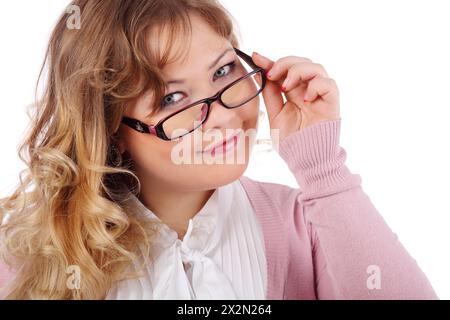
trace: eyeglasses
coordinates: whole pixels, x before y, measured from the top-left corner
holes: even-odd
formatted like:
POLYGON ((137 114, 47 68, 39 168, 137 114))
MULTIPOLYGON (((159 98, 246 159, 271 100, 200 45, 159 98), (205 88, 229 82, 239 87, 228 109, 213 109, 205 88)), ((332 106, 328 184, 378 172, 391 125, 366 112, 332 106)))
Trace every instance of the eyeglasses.
POLYGON ((154 135, 163 140, 174 140, 179 138, 192 132, 201 126, 208 118, 212 103, 217 100, 224 108, 231 109, 240 107, 256 97, 263 91, 266 83, 266 75, 264 70, 253 62, 251 57, 235 47, 235 52, 241 59, 233 65, 229 65, 231 70, 226 79, 233 81, 228 84, 213 96, 195 102, 176 111, 165 117, 155 125, 148 125, 139 120, 123 116, 121 122, 124 124, 141 133, 154 135), (256 81, 256 75, 260 75, 261 85, 256 81))

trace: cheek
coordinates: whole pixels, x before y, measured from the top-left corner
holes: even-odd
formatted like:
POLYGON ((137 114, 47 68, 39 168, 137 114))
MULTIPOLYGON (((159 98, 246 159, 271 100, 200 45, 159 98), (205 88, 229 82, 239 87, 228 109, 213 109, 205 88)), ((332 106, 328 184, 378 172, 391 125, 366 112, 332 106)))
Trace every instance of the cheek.
MULTIPOLYGON (((191 190, 197 189, 202 190, 219 186, 230 182, 240 177, 246 169, 249 156, 248 144, 246 142, 245 158, 244 163, 238 164, 207 164, 203 163, 179 164, 172 160, 172 150, 177 143, 169 143, 165 141, 156 141, 148 137, 134 137, 128 140, 127 149, 135 165, 138 175, 143 179, 150 179, 164 185, 175 186, 180 189, 191 190)), ((190 159, 194 159, 194 155, 193 141, 191 140, 188 144, 193 148, 189 150, 192 152, 190 159)))
POLYGON ((241 117, 244 122, 244 130, 251 129, 256 129, 258 124, 259 114, 259 106, 260 104, 259 99, 254 99, 246 104, 240 111, 241 113, 241 117))
POLYGON ((169 144, 162 140, 151 136, 137 133, 139 134, 131 134, 126 136, 124 140, 126 144, 126 148, 130 155, 137 168, 142 168, 146 170, 146 171, 152 168, 158 168, 166 162, 170 161, 170 152, 171 148, 169 144))

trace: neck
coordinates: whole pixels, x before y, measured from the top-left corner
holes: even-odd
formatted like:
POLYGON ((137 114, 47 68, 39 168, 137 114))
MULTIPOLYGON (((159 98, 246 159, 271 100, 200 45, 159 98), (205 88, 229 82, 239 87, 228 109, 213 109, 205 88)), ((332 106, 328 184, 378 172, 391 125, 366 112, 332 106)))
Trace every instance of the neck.
POLYGON ((156 188, 150 188, 142 184, 141 187, 141 192, 139 195, 139 200, 159 218, 164 223, 178 233, 178 239, 182 240, 187 230, 189 223, 189 219, 193 218, 201 209, 206 203, 213 193, 214 193, 215 189, 210 190, 192 191, 188 192, 168 190, 159 186, 156 188))

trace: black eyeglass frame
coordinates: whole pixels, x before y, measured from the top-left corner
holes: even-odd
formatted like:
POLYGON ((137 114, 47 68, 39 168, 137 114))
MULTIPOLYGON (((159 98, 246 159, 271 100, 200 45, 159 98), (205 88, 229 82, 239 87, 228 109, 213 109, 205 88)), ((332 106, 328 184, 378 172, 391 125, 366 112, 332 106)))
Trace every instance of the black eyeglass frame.
POLYGON ((251 57, 237 48, 233 47, 238 56, 240 57, 254 70, 242 77, 232 82, 223 88, 213 96, 199 100, 163 118, 155 125, 148 125, 139 120, 124 116, 121 120, 122 123, 141 133, 154 135, 161 139, 168 141, 175 140, 194 131, 204 123, 207 121, 211 108, 211 104, 217 100, 219 101, 221 105, 228 109, 233 109, 241 106, 258 96, 264 89, 266 82, 266 74, 265 70, 254 63, 251 57), (179 113, 201 103, 206 103, 208 108, 205 118, 200 124, 200 125, 183 135, 173 139, 167 137, 164 132, 163 125, 165 121, 179 113), (223 92, 238 82, 259 72, 262 78, 261 86, 256 95, 244 102, 234 107, 229 107, 223 102, 221 97, 223 92))

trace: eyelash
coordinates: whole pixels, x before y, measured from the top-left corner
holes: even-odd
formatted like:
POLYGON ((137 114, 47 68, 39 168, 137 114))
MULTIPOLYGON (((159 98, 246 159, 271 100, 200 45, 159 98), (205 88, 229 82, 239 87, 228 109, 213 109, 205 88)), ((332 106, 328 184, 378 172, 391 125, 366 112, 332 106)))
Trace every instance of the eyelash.
MULTIPOLYGON (((181 100, 174 102, 165 104, 164 101, 166 98, 178 93, 182 93, 178 91, 169 94, 163 97, 161 104, 163 108, 167 108, 174 104, 179 103, 181 100)), ((230 69, 229 73, 219 78, 223 78, 231 74, 236 66, 236 61, 234 61, 232 62, 227 64, 216 70, 216 72, 228 66, 230 67, 230 69)))

